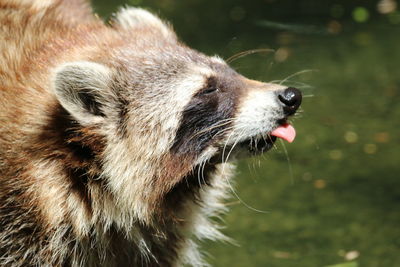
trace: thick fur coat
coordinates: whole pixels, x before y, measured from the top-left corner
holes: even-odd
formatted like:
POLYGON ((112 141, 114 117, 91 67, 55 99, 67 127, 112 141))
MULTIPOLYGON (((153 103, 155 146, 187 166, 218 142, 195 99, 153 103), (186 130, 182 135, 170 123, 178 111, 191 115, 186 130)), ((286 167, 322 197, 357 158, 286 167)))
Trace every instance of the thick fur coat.
POLYGON ((170 26, 143 9, 131 8, 120 9, 108 26, 94 14, 85 0, 0 0, 0 266, 160 266, 205 265, 197 248, 196 239, 225 239, 211 219, 225 210, 222 202, 229 190, 233 166, 225 161, 238 151, 262 152, 271 147, 274 140, 268 133, 283 123, 287 116, 277 96, 286 87, 248 80, 233 70, 217 57, 208 57, 181 44, 170 26))

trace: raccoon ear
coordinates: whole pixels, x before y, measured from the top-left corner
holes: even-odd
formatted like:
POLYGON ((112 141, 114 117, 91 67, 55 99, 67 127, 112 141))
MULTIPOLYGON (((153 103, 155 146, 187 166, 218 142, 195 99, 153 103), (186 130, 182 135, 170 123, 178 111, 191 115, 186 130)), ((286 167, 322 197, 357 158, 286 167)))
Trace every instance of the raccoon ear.
POLYGON ((140 27, 147 27, 160 33, 165 37, 176 40, 177 38, 175 33, 170 25, 148 11, 144 9, 131 7, 127 7, 125 8, 121 8, 120 11, 115 14, 112 22, 116 24, 116 26, 121 28, 125 30, 128 30, 140 27))
POLYGON ((73 62, 71 63, 67 63, 59 67, 55 70, 55 74, 53 82, 56 96, 61 105, 80 123, 84 125, 94 124, 103 121, 105 116, 104 111, 104 107, 112 96, 111 92, 108 87, 111 79, 110 76, 110 69, 100 64, 91 62, 73 62))

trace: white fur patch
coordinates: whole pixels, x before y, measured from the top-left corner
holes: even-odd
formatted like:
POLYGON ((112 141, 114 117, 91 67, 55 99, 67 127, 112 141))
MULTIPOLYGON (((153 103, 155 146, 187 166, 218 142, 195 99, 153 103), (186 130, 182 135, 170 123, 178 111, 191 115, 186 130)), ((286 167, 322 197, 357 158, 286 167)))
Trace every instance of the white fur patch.
POLYGON ((247 139, 250 137, 257 135, 264 135, 273 130, 273 127, 276 126, 276 120, 282 116, 282 109, 275 91, 284 89, 287 87, 275 84, 266 84, 264 87, 255 89, 250 89, 245 97, 242 101, 235 119, 233 131, 231 133, 228 137, 227 144, 230 145, 247 139))
POLYGON ((213 56, 211 59, 216 63, 225 65, 227 63, 219 56, 213 56))

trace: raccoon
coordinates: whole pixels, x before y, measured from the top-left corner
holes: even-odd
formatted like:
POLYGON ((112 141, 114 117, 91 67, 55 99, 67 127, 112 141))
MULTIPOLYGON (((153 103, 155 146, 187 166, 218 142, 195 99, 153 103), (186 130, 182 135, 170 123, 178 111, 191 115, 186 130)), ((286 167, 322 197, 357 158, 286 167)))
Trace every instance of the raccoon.
POLYGON ((277 137, 292 142, 296 132, 286 119, 295 113, 302 100, 301 91, 280 85, 249 80, 232 69, 219 57, 207 56, 188 47, 179 41, 171 26, 144 9, 126 7, 117 12, 109 24, 94 16, 88 2, 83 0, 0 0, 0 245, 0 266, 206 266, 195 240, 210 239, 226 239, 212 219, 226 210, 223 201, 227 197, 234 168, 231 158, 263 153, 271 148, 277 137))

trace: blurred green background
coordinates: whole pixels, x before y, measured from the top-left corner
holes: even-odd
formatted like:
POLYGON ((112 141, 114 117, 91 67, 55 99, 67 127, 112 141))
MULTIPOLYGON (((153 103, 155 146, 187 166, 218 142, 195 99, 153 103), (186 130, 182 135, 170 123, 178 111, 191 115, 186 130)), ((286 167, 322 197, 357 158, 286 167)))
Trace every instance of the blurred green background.
POLYGON ((333 265, 345 267, 364 266, 400 266, 400 148, 399 144, 400 122, 400 2, 393 0, 368 1, 286 0, 227 0, 223 1, 195 0, 144 0, 116 1, 94 0, 93 4, 97 13, 106 18, 120 6, 128 4, 148 8, 172 23, 180 38, 190 46, 211 55, 217 54, 226 59, 240 52, 256 49, 274 49, 274 52, 256 53, 236 60, 230 65, 248 77, 264 81, 283 80, 285 84, 301 88, 305 96, 300 114, 292 121, 299 135, 293 144, 277 144, 277 148, 264 156, 239 162, 236 193, 247 205, 232 197, 229 213, 223 217, 226 228, 224 232, 239 244, 205 243, 206 258, 214 266, 324 266, 333 265), (257 212, 246 206, 267 212, 257 212))

